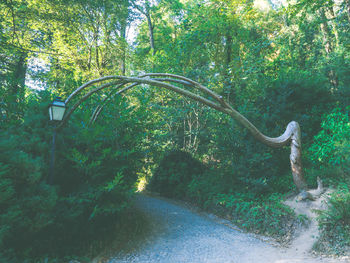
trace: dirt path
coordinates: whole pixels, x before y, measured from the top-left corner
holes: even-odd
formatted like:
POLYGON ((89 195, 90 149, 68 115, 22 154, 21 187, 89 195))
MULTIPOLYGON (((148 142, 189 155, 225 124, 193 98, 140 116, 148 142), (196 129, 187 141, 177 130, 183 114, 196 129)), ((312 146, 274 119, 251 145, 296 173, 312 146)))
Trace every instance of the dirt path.
POLYGON ((121 253, 112 257, 107 261, 108 263, 127 262, 138 262, 142 263, 151 262, 173 263, 189 262, 194 263, 198 262, 237 263, 317 263, 350 262, 345 260, 325 258, 315 258, 305 253, 305 247, 301 248, 294 246, 290 249, 286 248, 281 248, 270 244, 268 240, 254 235, 245 233, 239 230, 227 221, 205 213, 196 213, 185 207, 168 200, 140 195, 136 199, 137 206, 149 216, 156 231, 153 235, 149 236, 147 240, 143 240, 142 245, 133 251, 126 254, 121 253))
POLYGON ((290 251, 298 251, 299 254, 307 254, 311 250, 313 245, 317 240, 319 236, 318 223, 316 219, 317 215, 316 210, 326 210, 327 206, 326 201, 332 191, 328 189, 325 193, 324 193, 315 201, 306 200, 301 202, 295 197, 289 199, 284 202, 285 204, 294 209, 295 213, 298 215, 305 215, 310 219, 310 224, 307 228, 302 230, 298 237, 294 239, 289 248, 290 251))

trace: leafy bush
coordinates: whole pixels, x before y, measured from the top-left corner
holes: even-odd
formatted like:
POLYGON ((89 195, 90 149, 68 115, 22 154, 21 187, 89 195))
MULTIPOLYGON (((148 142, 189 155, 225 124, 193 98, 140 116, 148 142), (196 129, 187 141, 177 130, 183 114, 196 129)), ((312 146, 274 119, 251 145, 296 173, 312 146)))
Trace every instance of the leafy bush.
POLYGON ((192 157, 189 153, 177 150, 179 151, 173 151, 169 153, 163 158, 151 179, 150 184, 150 189, 168 197, 185 197, 188 184, 192 181, 192 178, 204 172, 204 165, 197 160, 192 157))
MULTIPOLYGON (((1 262, 1 256, 8 254, 20 252, 27 256, 32 252, 32 248, 28 247, 37 233, 54 223, 54 213, 58 198, 57 193, 55 188, 45 183, 46 179, 43 172, 43 167, 45 167, 41 158, 36 158, 31 154, 22 150, 23 137, 16 135, 10 135, 3 132, 0 136, 0 208, 1 212, 0 219, 0 246, 1 250, 0 257, 1 262)), ((6 262, 12 262, 8 258, 6 262)))
POLYGON ((322 129, 314 138, 314 142, 309 149, 310 154, 313 161, 322 165, 323 166, 341 166, 344 170, 350 168, 350 121, 349 117, 350 111, 350 107, 347 107, 344 111, 338 108, 333 110, 330 114, 324 116, 324 119, 322 123, 322 129))
POLYGON ((292 209, 281 203, 284 197, 280 194, 273 194, 264 199, 252 197, 255 195, 251 193, 241 193, 237 192, 230 194, 218 194, 215 201, 217 205, 223 206, 230 211, 230 217, 234 223, 248 230, 263 234, 271 235, 277 238, 286 238, 286 235, 293 232, 296 224, 303 223, 305 221, 301 218, 296 218, 295 214, 292 209))
POLYGON ((52 128, 48 126, 47 116, 48 94, 44 92, 36 96, 29 97, 28 110, 31 114, 26 116, 22 122, 0 133, 0 207, 1 211, 0 220, 0 262, 21 262, 25 259, 29 262, 36 262, 45 258, 57 258, 57 262, 62 262, 63 258, 67 259, 90 254, 95 246, 99 247, 107 240, 116 235, 114 228, 121 219, 124 212, 129 206, 129 201, 134 191, 134 185, 137 179, 137 170, 143 164, 140 160, 142 155, 136 143, 130 140, 131 136, 138 137, 139 131, 136 123, 130 124, 130 118, 121 118, 89 128, 84 127, 83 122, 76 122, 85 118, 84 114, 77 114, 71 125, 59 131, 57 135, 54 185, 47 185, 49 156, 50 158, 49 145, 52 128))
POLYGON ((110 229, 118 220, 124 210, 128 208, 130 199, 133 194, 136 177, 136 171, 139 158, 138 153, 132 150, 117 149, 116 140, 122 143, 124 138, 119 138, 108 131, 109 127, 101 127, 97 126, 92 129, 86 129, 77 131, 73 139, 65 138, 66 142, 61 147, 57 164, 61 172, 55 175, 55 183, 59 188, 60 199, 57 206, 56 224, 49 229, 55 238, 48 243, 47 250, 53 249, 53 244, 59 239, 60 244, 66 244, 58 252, 62 254, 68 253, 80 255, 79 249, 90 247, 94 240, 105 239, 110 229), (105 132, 106 137, 102 139, 95 134, 105 132))
POLYGON ((318 218, 321 234, 320 238, 315 247, 321 251, 325 251, 337 254, 342 254, 350 248, 350 195, 349 186, 346 184, 341 184, 338 189, 338 190, 333 193, 328 201, 328 210, 320 212, 320 216, 318 218))
POLYGON ((325 251, 331 253, 340 254, 345 253, 350 246, 350 194, 348 186, 349 182, 350 166, 350 118, 349 120, 350 106, 342 110, 338 108, 334 109, 331 113, 324 116, 321 127, 321 131, 314 137, 314 141, 309 150, 309 154, 313 164, 319 166, 312 172, 325 178, 325 182, 329 184, 338 185, 338 189, 333 193, 328 201, 328 210, 320 212, 318 219, 321 232, 321 236, 315 246, 316 250, 325 251))
POLYGON ((189 183, 186 188, 186 198, 190 200, 194 203, 206 209, 210 209, 214 204, 213 199, 214 201, 216 195, 224 190, 223 187, 223 183, 225 179, 222 173, 217 172, 213 169, 207 170, 201 174, 195 174, 192 179, 189 183))

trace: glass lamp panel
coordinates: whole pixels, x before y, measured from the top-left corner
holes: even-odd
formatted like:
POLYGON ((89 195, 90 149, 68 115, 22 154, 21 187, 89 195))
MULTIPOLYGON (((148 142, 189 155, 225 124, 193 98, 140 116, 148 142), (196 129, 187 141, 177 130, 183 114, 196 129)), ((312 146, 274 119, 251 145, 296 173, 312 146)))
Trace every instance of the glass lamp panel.
POLYGON ((65 109, 64 107, 52 106, 53 114, 53 120, 61 121, 62 120, 64 115, 65 109))

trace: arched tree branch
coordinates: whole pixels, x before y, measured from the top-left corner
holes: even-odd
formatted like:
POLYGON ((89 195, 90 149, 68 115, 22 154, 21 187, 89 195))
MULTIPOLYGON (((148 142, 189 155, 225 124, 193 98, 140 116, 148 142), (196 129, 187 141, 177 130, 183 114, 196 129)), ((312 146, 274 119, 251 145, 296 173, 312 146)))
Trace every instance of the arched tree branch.
POLYGON ((223 100, 223 98, 211 90, 192 80, 185 77, 172 74, 160 73, 152 73, 136 77, 114 76, 108 76, 93 80, 81 86, 77 89, 67 98, 66 103, 67 103, 84 89, 97 83, 109 80, 115 80, 104 84, 92 90, 85 95, 77 102, 74 105, 66 115, 63 122, 58 128, 62 127, 80 104, 93 94, 103 89, 117 85, 104 99, 101 105, 96 108, 89 122, 94 122, 97 118, 104 106, 110 98, 140 84, 145 84, 170 90, 192 99, 230 116, 248 130, 255 139, 271 147, 281 147, 290 143, 291 147, 290 162, 293 176, 293 180, 297 188, 300 192, 307 193, 306 198, 312 198, 311 191, 307 191, 307 185, 303 175, 301 160, 301 138, 300 127, 298 123, 294 121, 290 122, 281 136, 273 138, 267 136, 262 133, 247 119, 223 100), (167 82, 179 84, 185 87, 189 87, 197 89, 210 97, 213 101, 187 90, 168 83, 167 82), (122 88, 125 84, 132 83, 128 86, 122 88))
MULTIPOLYGON (((89 123, 90 125, 95 122, 101 112, 106 104, 107 104, 107 101, 111 99, 115 96, 122 93, 127 90, 139 84, 135 83, 131 85, 120 90, 119 91, 120 87, 119 86, 114 88, 113 89, 103 100, 95 109, 90 119, 89 123)), ((172 82, 184 85, 185 86, 191 87, 193 86, 189 83, 188 82, 177 79, 163 78, 157 78, 153 80, 155 80, 159 81, 172 82)), ((138 77, 145 77, 145 75, 141 76, 138 77)))

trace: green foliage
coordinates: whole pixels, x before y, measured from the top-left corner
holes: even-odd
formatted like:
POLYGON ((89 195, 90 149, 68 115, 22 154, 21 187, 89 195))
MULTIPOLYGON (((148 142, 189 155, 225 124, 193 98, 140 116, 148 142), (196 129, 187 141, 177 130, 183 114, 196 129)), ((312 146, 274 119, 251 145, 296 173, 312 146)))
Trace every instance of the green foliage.
POLYGON ((237 179, 232 179, 228 181, 228 175, 217 169, 208 169, 204 165, 187 153, 179 151, 175 151, 166 155, 155 171, 150 183, 150 189, 168 197, 174 197, 189 201, 209 210, 213 210, 229 218, 236 224, 245 229, 259 233, 271 235, 281 240, 293 231, 297 224, 305 223, 305 219, 301 218, 297 218, 295 214, 292 210, 282 203, 283 194, 266 194, 262 196, 259 191, 255 188, 247 190, 247 184, 237 179), (231 185, 227 185, 229 181, 231 185))
MULTIPOLYGON (((125 210, 129 207, 129 201, 134 191, 134 185, 137 178, 137 171, 142 165, 140 149, 134 142, 130 142, 130 136, 139 136, 139 130, 136 125, 130 123, 131 118, 123 118, 117 119, 107 125, 96 125, 92 128, 85 129, 79 125, 75 125, 58 132, 57 137, 54 185, 47 185, 48 176, 49 146, 51 140, 49 131, 53 128, 48 126, 47 115, 47 93, 43 92, 28 98, 27 113, 22 124, 1 133, 0 140, 1 151, 0 156, 0 205, 2 213, 0 219, 0 237, 1 257, 6 258, 6 262, 18 262, 24 259, 31 260, 38 260, 44 256, 61 259, 66 256, 70 257, 88 255, 94 245, 99 246, 103 240, 108 240, 114 232, 110 230, 122 219, 125 210), (123 132, 122 127, 128 127, 128 132, 123 132)), ((75 116, 79 119, 84 116, 75 116)))
POLYGON ((296 224, 305 223, 305 219, 301 218, 296 218, 296 216, 292 209, 283 204, 282 201, 283 196, 279 194, 273 194, 264 199, 258 198, 252 198, 251 194, 237 192, 230 194, 220 194, 215 197, 216 204, 224 207, 229 211, 230 217, 234 223, 248 230, 262 234, 266 234, 274 236, 282 240, 284 236, 294 231, 296 224))
POLYGON ((158 167, 155 171, 150 183, 150 189, 168 197, 182 197, 186 195, 187 185, 191 182, 193 177, 202 173, 205 169, 203 165, 197 160, 192 157, 189 153, 181 151, 174 151, 169 153, 163 158, 158 167))
POLYGON ((321 211, 318 219, 321 232, 321 236, 319 241, 315 245, 316 249, 321 251, 325 251, 336 254, 343 254, 349 249, 350 245, 350 193, 349 189, 348 184, 341 184, 338 188, 330 197, 327 203, 329 207, 329 209, 325 211, 321 211))
POLYGON ((320 212, 318 219, 321 232, 320 240, 316 243, 315 248, 320 251, 326 251, 333 254, 342 254, 346 252, 350 246, 350 193, 348 188, 350 167, 350 135, 349 106, 342 110, 336 107, 331 113, 324 115, 321 125, 322 129, 314 138, 313 143, 308 150, 310 158, 317 167, 309 171, 313 178, 317 176, 324 179, 327 184, 337 186, 338 189, 332 194, 328 201, 328 210, 320 212))
MULTIPOLYGON (((127 115, 123 116, 128 109, 119 113, 121 117, 108 121, 108 125, 103 118, 91 128, 84 128, 77 124, 64 129, 57 136, 62 139, 58 142, 57 162, 55 182, 59 190, 60 199, 57 205, 56 219, 57 223, 47 230, 53 238, 44 246, 45 250, 57 255, 83 255, 82 251, 86 251, 94 244, 98 245, 100 240, 109 240, 114 226, 122 217, 123 213, 129 206, 129 202, 133 194, 135 182, 137 178, 137 171, 142 167, 141 154, 139 146, 141 140, 135 141, 130 139, 140 137, 138 125, 133 122, 132 117, 127 115), (53 249, 57 239, 64 245, 58 249, 53 249)), ((80 117, 78 113, 76 117, 76 123, 85 123, 84 114, 80 117)), ((105 114, 109 115, 112 108, 106 109, 105 114)), ((115 107, 120 106, 116 103, 115 107)))
MULTIPOLYGON (((12 262, 13 258, 13 253, 19 257, 23 256, 29 256, 33 251, 33 247, 27 245, 32 244, 36 234, 50 226, 54 223, 54 214, 58 199, 58 195, 55 187, 46 184, 46 167, 43 156, 40 156, 41 145, 38 134, 30 134, 24 129, 13 129, 7 132, 3 131, 0 136, 0 196, 0 207, 2 212, 0 218, 0 248, 1 246, 0 260, 7 254, 11 255, 5 262, 12 262), (21 256, 19 255, 19 251, 21 251, 21 256), (36 143, 35 148, 33 143, 36 143)), ((35 130, 35 127, 26 127, 31 128, 35 130)))
POLYGON ((321 125, 322 129, 314 138, 314 142, 309 149, 311 159, 316 163, 320 163, 324 166, 339 166, 348 172, 350 171, 350 122, 349 118, 350 112, 350 107, 347 107, 345 110, 335 109, 331 113, 324 116, 323 120, 321 125))
MULTIPOLYGON (((303 147, 307 181, 313 186, 318 175, 328 184, 336 185, 347 180, 349 173, 349 103, 350 67, 348 2, 304 0, 284 7, 274 5, 262 11, 251 1, 198 0, 148 1, 113 0, 95 1, 12 0, 0 2, 0 161, 0 205, 3 212, 0 218, 0 251, 10 256, 1 261, 10 262, 10 257, 44 258, 46 253, 60 258, 86 253, 88 247, 108 236, 110 224, 117 221, 128 206, 138 174, 157 168, 150 186, 164 195, 189 199, 206 208, 219 205, 229 210, 236 223, 263 233, 278 234, 269 225, 280 228, 294 221, 292 214, 278 201, 283 193, 294 190, 288 157, 290 149, 270 149, 251 138, 250 134, 227 116, 165 90, 156 90, 144 85, 127 93, 123 99, 115 98, 108 103, 94 126, 87 125, 92 109, 109 91, 103 90, 80 105, 70 121, 68 128, 59 131, 57 138, 55 185, 46 185, 50 153, 51 129, 47 122, 47 106, 53 95, 60 95, 65 98, 78 86, 96 77, 115 74, 135 75, 145 72, 164 72, 180 74, 198 81, 219 94, 268 136, 280 136, 290 120, 298 121, 301 126, 303 147), (127 28, 137 19, 142 19, 134 44, 128 43, 127 28), (26 86, 33 83, 52 92, 38 93, 26 86), (150 36, 152 30, 155 49, 151 49, 150 36), (201 160, 205 165, 194 159, 192 155, 201 160)), ((329 226, 339 225, 336 221, 329 219, 329 226)))
POLYGON ((217 194, 223 191, 223 183, 225 180, 225 176, 221 173, 214 170, 210 170, 206 169, 204 172, 197 174, 192 175, 192 179, 186 187, 186 192, 184 196, 193 203, 202 207, 205 209, 211 209, 214 203, 217 194))

